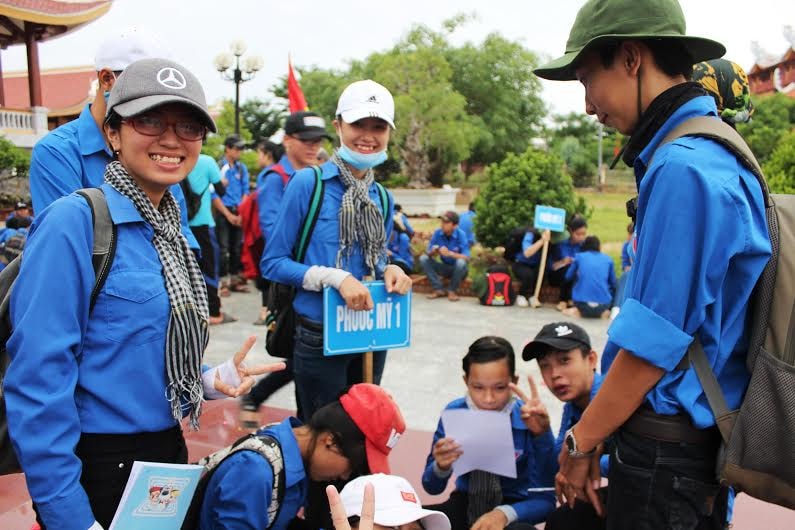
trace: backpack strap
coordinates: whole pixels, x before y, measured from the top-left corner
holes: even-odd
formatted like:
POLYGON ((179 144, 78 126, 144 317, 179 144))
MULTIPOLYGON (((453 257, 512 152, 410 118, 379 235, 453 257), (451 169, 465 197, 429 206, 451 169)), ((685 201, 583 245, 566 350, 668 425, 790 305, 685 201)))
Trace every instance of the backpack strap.
POLYGON ((276 163, 269 168, 268 172, 275 172, 281 176, 283 186, 286 186, 290 178, 286 171, 282 165, 278 163, 276 163))
POLYGON ((377 182, 375 182, 376 187, 379 194, 381 205, 383 218, 386 222, 389 210, 389 197, 387 192, 383 185, 377 182))
POLYGON ((306 251, 313 231, 319 217, 321 207, 325 191, 325 184, 322 178, 322 174, 321 169, 317 166, 311 166, 315 173, 315 183, 311 197, 308 211, 304 219, 301 232, 293 252, 296 261, 300 263, 304 260, 306 251))
POLYGON ((99 188, 85 188, 77 191, 88 203, 91 209, 94 234, 94 241, 92 253, 92 262, 96 277, 95 283, 91 293, 90 304, 90 312, 94 306, 99 293, 103 287, 106 280, 115 255, 117 239, 117 228, 112 220, 104 192, 99 188))

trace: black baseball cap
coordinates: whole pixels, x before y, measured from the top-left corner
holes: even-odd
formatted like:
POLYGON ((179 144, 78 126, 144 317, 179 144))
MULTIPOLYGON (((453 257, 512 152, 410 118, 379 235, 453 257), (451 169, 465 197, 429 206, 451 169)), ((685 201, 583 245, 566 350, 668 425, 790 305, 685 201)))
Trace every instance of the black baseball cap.
POLYGON ((545 325, 532 341, 525 346, 522 353, 522 358, 526 361, 536 358, 539 354, 544 353, 550 348, 557 351, 569 351, 576 348, 584 347, 591 348, 590 339, 587 333, 579 326, 570 322, 556 322, 545 325))
POLYGON ((306 111, 299 111, 291 114, 286 118, 284 129, 285 134, 303 140, 311 140, 321 138, 331 139, 325 128, 325 121, 317 113, 306 111))
POLYGON ((456 224, 460 223, 459 222, 459 216, 456 212, 452 211, 448 211, 438 217, 443 221, 450 222, 456 224))
POLYGON ((228 148, 232 148, 243 149, 246 147, 246 143, 242 140, 240 136, 236 134, 232 134, 227 137, 224 142, 224 146, 228 148))
POLYGON ((27 203, 23 201, 20 201, 16 203, 16 205, 15 209, 23 209, 28 208, 28 204, 27 203))

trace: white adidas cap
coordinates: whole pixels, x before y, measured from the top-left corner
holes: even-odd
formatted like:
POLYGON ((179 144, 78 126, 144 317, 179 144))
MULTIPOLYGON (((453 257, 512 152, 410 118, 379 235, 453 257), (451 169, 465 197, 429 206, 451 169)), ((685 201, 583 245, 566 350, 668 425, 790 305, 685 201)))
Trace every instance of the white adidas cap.
POLYGON ((379 525, 388 527, 397 526, 421 520, 425 530, 450 530, 451 526, 448 517, 441 512, 423 509, 418 496, 407 480, 399 476, 380 474, 373 474, 359 477, 346 484, 340 494, 347 516, 361 516, 365 485, 369 483, 373 485, 375 496, 375 507, 374 522, 379 525))
POLYGON ((394 100, 390 92, 383 85, 371 80, 361 80, 353 83, 346 87, 339 99, 335 116, 341 116, 346 123, 352 123, 364 118, 371 117, 383 119, 394 129, 394 100))
POLYGON ((95 66, 96 72, 105 68, 115 71, 122 71, 134 62, 142 59, 157 58, 169 59, 170 55, 162 41, 153 34, 141 28, 135 27, 130 27, 119 33, 108 36, 102 42, 98 48, 95 57, 95 66))

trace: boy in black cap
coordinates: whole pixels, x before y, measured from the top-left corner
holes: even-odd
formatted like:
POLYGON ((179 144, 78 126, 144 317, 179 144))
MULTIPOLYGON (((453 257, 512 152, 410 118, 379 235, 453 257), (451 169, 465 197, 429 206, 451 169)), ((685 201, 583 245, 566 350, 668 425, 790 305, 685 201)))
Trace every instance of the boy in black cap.
MULTIPOLYGON (((556 322, 545 325, 532 341, 523 348, 522 357, 525 361, 536 359, 546 386, 556 397, 565 403, 558 436, 555 442, 555 455, 559 454, 564 443, 565 435, 579 420, 585 409, 601 387, 603 376, 596 372, 597 354, 592 348, 588 334, 579 326, 570 322, 556 322)), ((580 530, 595 529, 602 530, 605 526, 605 520, 597 515, 592 506, 585 502, 577 502, 573 509, 564 504, 549 515, 545 525, 546 530, 576 529, 580 530)), ((600 458, 601 475, 606 475, 608 467, 608 456, 603 454, 600 458)))
POLYGON ((434 232, 430 240, 425 254, 420 257, 420 263, 434 290, 428 298, 433 299, 446 296, 451 301, 458 301, 460 298, 456 291, 467 275, 470 252, 468 240, 466 234, 458 227, 459 217, 457 213, 452 211, 448 211, 440 216, 441 227, 434 232), (449 287, 445 292, 440 276, 450 278, 449 287), (439 261, 435 259, 438 255, 439 261))

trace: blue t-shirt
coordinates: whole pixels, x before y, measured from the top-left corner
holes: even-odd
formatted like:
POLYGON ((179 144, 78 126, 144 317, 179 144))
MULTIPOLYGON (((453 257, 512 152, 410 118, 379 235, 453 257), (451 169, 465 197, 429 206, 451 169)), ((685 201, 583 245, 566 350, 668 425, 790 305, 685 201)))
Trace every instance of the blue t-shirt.
POLYGON ((225 158, 222 161, 220 170, 222 178, 227 179, 225 194, 221 199, 223 204, 229 208, 236 208, 249 191, 249 177, 248 170, 245 165, 238 161, 231 165, 225 158))
POLYGON ((538 266, 540 263, 540 252, 536 251, 533 255, 528 258, 524 254, 528 248, 534 244, 537 240, 536 235, 533 231, 525 232, 522 242, 522 250, 516 254, 515 261, 521 263, 531 266, 538 266))
POLYGON ((201 153, 195 167, 188 175, 188 181, 193 192, 201 195, 201 202, 199 210, 189 222, 189 226, 207 226, 214 227, 215 223, 212 213, 211 201, 212 189, 213 184, 220 182, 221 178, 219 168, 212 157, 201 153))
POLYGON ((771 254, 762 193, 756 178, 731 154, 717 142, 700 137, 684 137, 656 149, 664 137, 686 119, 697 116, 709 116, 718 119, 714 100, 707 95, 689 101, 676 110, 660 129, 635 161, 634 170, 639 189, 638 214, 636 222, 637 252, 627 286, 627 298, 608 331, 611 342, 667 372, 646 396, 646 400, 658 414, 688 413, 699 429, 714 425, 715 420, 694 370, 675 370, 697 332, 731 411, 739 406, 750 378, 745 363, 748 345, 747 310, 750 296, 771 254))
POLYGON ((594 302, 600 304, 609 304, 612 300, 616 285, 616 277, 612 257, 597 251, 585 251, 577 254, 566 273, 565 280, 575 282, 572 291, 572 299, 576 302, 594 302))
POLYGON ((474 219, 476 216, 476 212, 468 210, 459 214, 459 221, 458 228, 462 230, 465 234, 470 247, 476 243, 476 238, 474 232, 474 219))
MULTIPOLYGON (((445 247, 450 251, 468 256, 470 256, 470 247, 466 236, 460 228, 454 228, 452 232, 449 236, 444 234, 443 230, 440 228, 434 231, 428 245, 427 249, 429 253, 435 247, 445 247)), ((442 262, 450 265, 454 265, 457 259, 449 256, 440 256, 442 262)))

